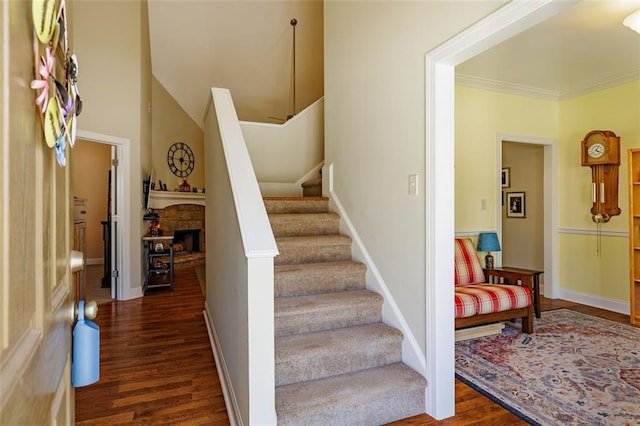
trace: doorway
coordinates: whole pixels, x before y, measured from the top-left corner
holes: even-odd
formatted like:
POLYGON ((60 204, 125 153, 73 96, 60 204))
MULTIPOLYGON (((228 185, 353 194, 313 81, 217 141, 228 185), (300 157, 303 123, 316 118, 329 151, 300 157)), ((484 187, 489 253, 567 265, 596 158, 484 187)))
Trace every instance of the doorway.
MULTIPOLYGON (((111 188, 110 197, 106 195, 101 196, 111 205, 103 211, 102 216, 108 216, 108 211, 111 212, 110 219, 110 248, 111 278, 110 289, 111 290, 111 299, 128 300, 131 292, 129 284, 131 282, 130 247, 124 243, 124 236, 129 235, 130 223, 130 206, 128 201, 130 197, 130 186, 123 183, 129 181, 130 169, 130 152, 129 140, 122 138, 85 131, 77 130, 77 140, 92 144, 101 145, 100 149, 110 152, 107 162, 111 163, 111 182, 107 185, 111 188)), ((101 244, 105 240, 100 233, 101 244)), ((82 179, 82 175, 76 178, 82 179)), ((100 199, 99 195, 95 198, 100 199)))
POLYGON ((111 194, 111 183, 112 145, 82 140, 77 140, 74 147, 72 167, 73 175, 74 200, 83 207, 74 220, 84 225, 86 240, 84 251, 86 265, 83 276, 82 297, 85 301, 94 300, 100 305, 111 300, 117 296, 116 288, 112 290, 111 279, 112 271, 116 270, 111 261, 111 255, 110 246, 111 236, 109 224, 112 213, 111 194))
MULTIPOLYGON (((444 308, 451 305, 453 298, 453 270, 454 244, 455 228, 453 215, 455 194, 454 152, 455 148, 454 126, 455 108, 455 66, 478 54, 572 6, 578 1, 571 0, 564 2, 511 2, 425 55, 426 116, 425 143, 426 195, 425 200, 427 215, 425 223, 426 243, 426 349, 427 379, 430 385, 426 391, 426 412, 438 420, 455 415, 455 391, 453 378, 455 374, 454 319, 453 310, 444 308)), ((556 258, 557 244, 553 241, 549 241, 552 259, 556 258)), ((546 226, 555 227, 555 217, 551 214, 551 220, 546 226)), ((499 171, 496 175, 496 182, 500 181, 499 171)))

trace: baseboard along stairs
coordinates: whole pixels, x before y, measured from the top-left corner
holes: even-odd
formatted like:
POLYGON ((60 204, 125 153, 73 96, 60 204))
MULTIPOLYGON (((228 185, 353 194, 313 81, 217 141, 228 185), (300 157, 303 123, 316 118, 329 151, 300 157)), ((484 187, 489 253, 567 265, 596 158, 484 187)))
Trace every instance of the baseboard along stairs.
POLYGON ((265 203, 280 254, 275 259, 275 357, 276 411, 279 425, 379 425, 424 413, 426 380, 402 362, 402 332, 382 323, 382 296, 366 289, 366 265, 351 260, 351 239, 339 233, 340 216, 329 211, 328 199, 320 197, 265 198, 265 203))

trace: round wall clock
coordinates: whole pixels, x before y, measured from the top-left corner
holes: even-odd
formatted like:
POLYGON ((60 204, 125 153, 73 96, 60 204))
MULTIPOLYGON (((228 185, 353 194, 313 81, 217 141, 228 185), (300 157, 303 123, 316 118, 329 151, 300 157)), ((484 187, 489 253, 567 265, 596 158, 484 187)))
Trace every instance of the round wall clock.
POLYGON ((173 174, 179 177, 187 177, 193 171, 194 165, 194 155, 190 147, 186 144, 182 142, 176 142, 169 148, 167 156, 168 165, 173 174))

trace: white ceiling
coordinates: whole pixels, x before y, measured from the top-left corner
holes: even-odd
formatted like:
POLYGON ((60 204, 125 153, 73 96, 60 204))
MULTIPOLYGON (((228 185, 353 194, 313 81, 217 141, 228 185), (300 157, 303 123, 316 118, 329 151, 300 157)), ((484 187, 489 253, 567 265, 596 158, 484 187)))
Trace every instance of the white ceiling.
MULTIPOLYGON (((202 125, 209 87, 230 87, 240 120, 279 122, 268 117, 285 117, 292 112, 291 17, 297 17, 298 69, 296 113, 323 95, 322 16, 322 0, 291 1, 287 0, 220 1, 216 0, 179 1, 149 0, 149 21, 153 74, 197 124, 202 125)), ((456 67, 457 83, 555 99, 563 99, 626 82, 640 79, 640 35, 623 26, 622 20, 640 7, 640 0, 585 0, 559 14, 456 67)))
POLYGON ((621 24, 623 19, 640 8, 640 0, 584 0, 574 6, 456 67, 458 82, 462 84, 500 88, 506 91, 525 92, 543 97, 563 99, 626 82, 640 79, 640 35, 621 24))

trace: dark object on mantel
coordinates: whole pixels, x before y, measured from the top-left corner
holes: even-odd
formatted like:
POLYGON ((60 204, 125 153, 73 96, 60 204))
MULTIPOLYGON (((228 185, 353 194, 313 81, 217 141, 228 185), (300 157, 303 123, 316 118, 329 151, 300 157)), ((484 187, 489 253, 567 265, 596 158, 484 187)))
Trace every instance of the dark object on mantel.
POLYGON ((145 220, 157 220, 161 217, 156 213, 148 213, 143 216, 144 221, 145 220))

